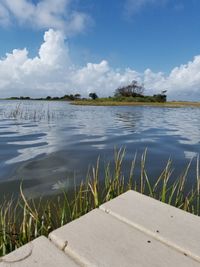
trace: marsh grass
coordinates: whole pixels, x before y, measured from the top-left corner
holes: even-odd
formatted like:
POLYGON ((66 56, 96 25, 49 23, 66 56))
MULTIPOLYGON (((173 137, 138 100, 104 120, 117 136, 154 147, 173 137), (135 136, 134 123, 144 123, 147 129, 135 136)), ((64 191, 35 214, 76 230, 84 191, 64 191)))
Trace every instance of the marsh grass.
POLYGON ((45 103, 45 106, 44 104, 38 105, 40 106, 34 105, 25 105, 21 102, 19 102, 16 106, 8 110, 4 111, 3 116, 5 118, 17 120, 22 121, 20 120, 25 120, 37 122, 44 121, 52 121, 56 119, 61 114, 57 114, 54 110, 51 110, 49 105, 45 103))
POLYGON ((69 194, 62 189, 61 194, 52 200, 48 200, 40 199, 35 201, 27 199, 23 192, 23 183, 20 187, 21 198, 17 201, 12 200, 6 200, 1 204, 0 215, 0 254, 3 255, 10 252, 28 242, 41 235, 47 236, 51 231, 85 214, 103 203, 116 197, 126 191, 131 189, 147 195, 151 197, 197 215, 200 215, 200 186, 199 163, 199 156, 196 160, 195 181, 191 188, 188 188, 187 180, 192 161, 191 160, 179 176, 174 181, 173 172, 173 168, 171 158, 167 161, 166 165, 154 182, 149 177, 146 166, 147 150, 145 150, 141 157, 139 166, 140 170, 140 175, 136 175, 137 161, 137 153, 133 158, 128 175, 124 175, 124 167, 125 149, 122 148, 114 152, 114 166, 110 163, 104 164, 104 175, 100 171, 100 158, 98 158, 96 165, 89 169, 86 179, 77 186, 74 186, 73 192, 69 194))

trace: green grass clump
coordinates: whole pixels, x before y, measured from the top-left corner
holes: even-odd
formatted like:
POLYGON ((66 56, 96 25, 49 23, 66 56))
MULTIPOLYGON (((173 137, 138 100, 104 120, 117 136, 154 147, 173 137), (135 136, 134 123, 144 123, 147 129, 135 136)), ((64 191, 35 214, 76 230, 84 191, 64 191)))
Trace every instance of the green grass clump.
POLYGON ((197 157, 196 164, 196 175, 194 184, 188 189, 187 179, 189 171, 191 167, 191 161, 186 167, 180 176, 176 180, 172 177, 173 169, 171 160, 169 160, 157 179, 151 180, 148 175, 146 167, 146 150, 143 154, 140 160, 140 172, 139 176, 135 174, 137 156, 136 153, 130 167, 128 175, 123 174, 123 165, 125 154, 125 149, 120 149, 115 151, 114 156, 114 166, 108 162, 104 167, 104 174, 102 175, 100 171, 100 160, 98 159, 96 165, 89 170, 86 180, 78 186, 75 186, 73 191, 69 194, 63 190, 61 194, 52 200, 27 200, 23 192, 22 185, 20 188, 21 196, 17 203, 12 200, 6 200, 1 204, 0 211, 0 256, 4 255, 8 253, 39 236, 43 235, 48 236, 49 232, 85 214, 105 202, 110 200, 131 189, 147 195, 151 197, 197 215, 200 215, 200 186, 199 163, 199 157, 197 157))

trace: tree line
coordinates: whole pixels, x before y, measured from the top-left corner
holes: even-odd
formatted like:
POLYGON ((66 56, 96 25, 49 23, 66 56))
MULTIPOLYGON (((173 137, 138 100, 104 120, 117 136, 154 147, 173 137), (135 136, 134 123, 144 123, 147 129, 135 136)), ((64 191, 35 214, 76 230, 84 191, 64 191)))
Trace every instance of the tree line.
MULTIPOLYGON (((152 96, 148 96, 144 95, 145 89, 144 85, 139 83, 135 80, 132 81, 132 82, 126 85, 117 88, 114 92, 114 93, 113 97, 109 97, 110 100, 123 101, 127 100, 131 101, 131 100, 135 101, 148 102, 166 102, 167 99, 166 90, 162 90, 160 94, 156 94, 152 96)), ((21 96, 19 97, 12 97, 8 99, 21 100, 49 100, 47 101, 56 100, 65 100, 69 101, 80 100, 84 100, 87 98, 82 98, 80 93, 75 93, 77 94, 67 94, 63 96, 59 97, 58 96, 52 97, 53 96, 48 96, 44 98, 34 98, 21 96)), ((94 92, 92 92, 87 96, 93 100, 95 100, 99 98, 97 94, 94 92)))
MULTIPOLYGON (((119 87, 115 90, 114 95, 113 97, 109 97, 109 99, 122 100, 127 100, 127 99, 135 101, 133 100, 135 100, 143 102, 166 102, 167 100, 166 90, 161 91, 161 93, 159 94, 155 94, 152 96, 145 96, 144 93, 145 89, 144 85, 139 83, 135 80, 132 81, 132 82, 127 85, 119 87)), ((98 97, 96 93, 90 93, 89 96, 91 98, 94 100, 98 98, 98 97)))

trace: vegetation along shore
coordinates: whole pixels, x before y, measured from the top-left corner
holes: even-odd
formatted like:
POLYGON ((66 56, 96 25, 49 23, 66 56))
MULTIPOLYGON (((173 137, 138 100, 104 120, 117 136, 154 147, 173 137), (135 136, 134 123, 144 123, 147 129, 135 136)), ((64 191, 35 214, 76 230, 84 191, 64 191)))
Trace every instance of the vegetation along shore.
POLYGON ((19 101, 28 100, 54 101, 69 101, 71 104, 76 105, 99 106, 147 106, 175 108, 184 107, 200 107, 200 102, 180 101, 167 101, 167 96, 166 94, 167 90, 160 91, 161 93, 153 95, 154 96, 144 95, 145 89, 143 85, 138 83, 137 81, 133 80, 130 84, 120 87, 116 89, 113 96, 105 97, 100 97, 94 92, 89 94, 88 98, 82 97, 80 93, 72 94, 67 94, 60 97, 56 96, 49 96, 42 98, 33 98, 25 96, 7 98, 6 100, 21 100, 19 101))
POLYGON ((13 199, 7 200, 0 204, 0 256, 4 255, 12 251, 39 236, 43 235, 48 236, 49 232, 85 214, 105 202, 110 200, 128 190, 132 189, 141 193, 199 216, 200 214, 200 185, 199 162, 199 156, 196 160, 196 168, 195 177, 190 177, 191 160, 185 167, 182 172, 177 178, 173 177, 173 163, 169 159, 164 169, 160 170, 160 174, 157 178, 153 177, 150 178, 145 164, 147 155, 146 150, 138 160, 136 153, 134 157, 127 175, 127 168, 125 175, 124 168, 125 149, 115 150, 114 157, 114 165, 108 163, 103 165, 104 174, 100 174, 101 162, 98 158, 96 165, 90 169, 86 178, 83 182, 76 186, 72 192, 67 193, 64 187, 60 189, 60 195, 51 199, 30 200, 23 194, 23 183, 20 188, 21 196, 17 202, 13 199), (193 184, 188 184, 187 178, 193 179, 193 184), (136 169, 141 174, 136 173, 136 169))
POLYGON ((139 102, 129 101, 125 101, 111 100, 107 98, 99 98, 95 100, 86 99, 88 100, 78 100, 71 102, 71 104, 76 105, 96 106, 148 106, 159 107, 174 108, 189 107, 193 107, 200 108, 200 102, 196 102, 176 101, 162 103, 158 102, 145 102, 137 101, 139 102))

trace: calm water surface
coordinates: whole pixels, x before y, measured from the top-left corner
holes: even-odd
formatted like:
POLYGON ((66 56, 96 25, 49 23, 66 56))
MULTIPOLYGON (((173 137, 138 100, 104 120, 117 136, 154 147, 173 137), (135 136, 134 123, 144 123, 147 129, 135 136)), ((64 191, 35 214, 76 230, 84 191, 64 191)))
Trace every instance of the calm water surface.
MULTIPOLYGON (((140 155, 148 147, 147 167, 151 177, 158 175, 170 156, 173 160, 175 169, 174 173, 180 173, 188 161, 200 152, 200 108, 181 108, 137 107, 105 107, 73 106, 65 102, 19 101, 0 101, 0 196, 7 195, 16 195, 19 190, 19 183, 23 180, 25 193, 31 197, 58 192, 59 186, 64 185, 67 189, 73 186, 75 176, 77 181, 85 178, 89 165, 94 164, 100 154, 102 162, 112 160, 114 147, 125 146, 127 151, 125 165, 126 171, 136 151, 140 155)), ((193 178, 191 173, 191 183, 193 178)))

